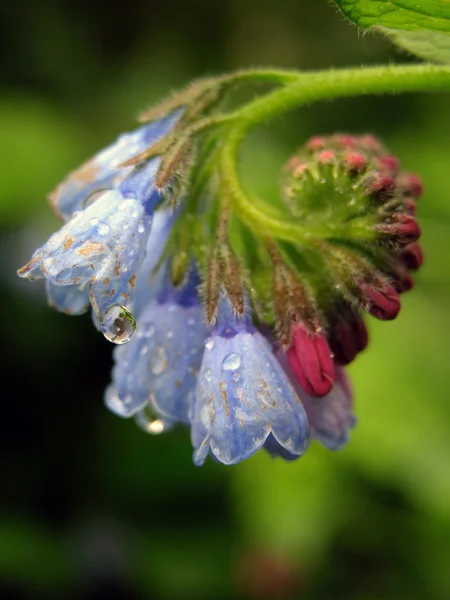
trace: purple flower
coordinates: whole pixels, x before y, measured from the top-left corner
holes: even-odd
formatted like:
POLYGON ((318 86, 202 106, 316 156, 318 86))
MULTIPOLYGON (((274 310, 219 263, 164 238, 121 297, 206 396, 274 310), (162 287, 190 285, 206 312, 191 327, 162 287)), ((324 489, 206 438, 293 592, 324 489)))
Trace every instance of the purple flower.
MULTIPOLYGON (((335 365, 335 371, 336 379, 330 392, 324 396, 320 397, 311 396, 302 388, 295 374, 291 369, 284 354, 279 349, 275 354, 285 370, 305 409, 310 427, 311 437, 317 439, 322 445, 331 450, 340 450, 349 440, 349 433, 356 423, 356 419, 352 411, 352 395, 348 379, 342 367, 335 365)), ((280 452, 270 444, 266 449, 272 454, 278 454, 287 459, 295 458, 295 456, 290 456, 280 452)))
POLYGON ((160 200, 160 194, 155 185, 155 178, 160 162, 159 156, 134 168, 116 169, 119 163, 143 148, 135 146, 139 143, 144 147, 155 138, 166 133, 170 122, 173 126, 174 117, 122 137, 118 142, 95 157, 91 162, 100 168, 103 191, 92 193, 91 184, 85 184, 82 192, 81 181, 77 179, 76 191, 73 185, 73 177, 59 188, 58 209, 69 218, 60 230, 51 236, 49 240, 33 254, 32 260, 19 271, 19 275, 29 279, 46 278, 49 303, 57 309, 68 314, 80 314, 86 311, 91 303, 94 311, 94 320, 107 338, 116 343, 128 342, 134 332, 135 324, 132 309, 136 283, 147 252, 151 253, 149 260, 154 266, 161 255, 171 219, 164 209, 158 218, 157 236, 150 236, 154 211, 160 200), (108 185, 115 189, 103 189, 108 185))
POLYGON ((76 211, 83 210, 84 206, 99 193, 117 187, 132 171, 133 167, 119 167, 122 163, 138 154, 170 131, 180 116, 180 112, 177 112, 162 120, 150 123, 130 133, 124 133, 112 144, 101 151, 78 169, 69 175, 50 196, 51 205, 64 220, 70 219, 76 211))
POLYGON ((198 279, 195 272, 190 272, 186 282, 178 288, 174 288, 167 281, 157 297, 142 312, 138 321, 136 334, 128 344, 116 348, 114 353, 115 365, 113 371, 113 380, 106 392, 105 401, 109 409, 124 418, 137 414, 140 423, 146 423, 144 409, 147 407, 167 424, 178 422, 189 424, 189 415, 204 347, 204 340, 208 333, 208 327, 204 321, 203 312, 197 293, 198 279))
POLYGON ((249 457, 258 451, 270 436, 284 449, 293 455, 299 456, 305 452, 309 441, 307 418, 303 406, 279 363, 273 354, 271 346, 261 333, 254 328, 248 315, 235 316, 229 297, 223 294, 219 302, 218 319, 209 338, 205 341, 205 350, 197 384, 191 428, 191 437, 194 448, 194 461, 196 465, 202 465, 210 451, 216 459, 225 464, 235 464, 249 457))

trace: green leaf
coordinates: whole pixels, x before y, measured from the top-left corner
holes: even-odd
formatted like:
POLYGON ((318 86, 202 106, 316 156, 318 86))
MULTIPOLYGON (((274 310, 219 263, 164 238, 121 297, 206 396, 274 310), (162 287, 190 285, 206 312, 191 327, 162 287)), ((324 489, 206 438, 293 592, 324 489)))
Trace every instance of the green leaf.
POLYGON ((429 60, 446 63, 450 62, 450 0, 335 0, 344 14, 358 26, 369 30, 374 29, 382 32, 396 44, 409 52, 429 60))

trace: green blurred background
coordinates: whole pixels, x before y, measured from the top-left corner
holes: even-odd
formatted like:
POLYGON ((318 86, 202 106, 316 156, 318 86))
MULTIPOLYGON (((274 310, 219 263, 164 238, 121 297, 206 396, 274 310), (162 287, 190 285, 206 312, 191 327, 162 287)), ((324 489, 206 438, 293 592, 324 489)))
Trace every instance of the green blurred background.
POLYGON ((310 69, 411 60, 377 37, 359 35, 326 0, 172 0, 166 3, 141 0, 119 3, 104 0, 3 2, 2 9, 0 124, 1 171, 0 188, 2 327, 4 340, 1 436, 7 455, 0 521, 0 594, 2 598, 159 598, 163 599, 294 598, 317 600, 447 600, 450 596, 450 419, 447 364, 450 330, 450 255, 449 95, 359 98, 315 105, 278 120, 249 140, 245 163, 246 178, 256 191, 269 198, 276 190, 280 165, 308 136, 336 131, 374 132, 401 158, 404 168, 421 173, 427 190, 419 207, 426 263, 416 279, 416 289, 404 297, 402 313, 394 323, 370 323, 371 347, 351 367, 359 422, 348 448, 333 454, 314 444, 303 459, 289 465, 261 454, 234 468, 210 462, 200 469, 193 467, 188 431, 182 430, 153 438, 103 409, 102 392, 109 379, 111 348, 92 327, 89 316, 70 319, 46 307, 42 286, 18 280, 14 272, 58 224, 44 201, 47 192, 73 167, 133 125, 133 117, 140 109, 193 78, 250 65, 310 69))

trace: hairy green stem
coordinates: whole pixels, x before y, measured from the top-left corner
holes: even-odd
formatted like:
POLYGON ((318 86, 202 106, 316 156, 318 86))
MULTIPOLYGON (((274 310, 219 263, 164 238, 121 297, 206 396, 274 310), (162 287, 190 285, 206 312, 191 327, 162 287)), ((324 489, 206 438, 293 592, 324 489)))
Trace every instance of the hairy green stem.
POLYGON ((252 101, 228 116, 232 120, 236 119, 247 130, 271 118, 303 105, 320 100, 375 94, 415 92, 450 91, 450 66, 443 66, 423 64, 419 65, 401 65, 351 69, 304 73, 299 79, 252 101))
MULTIPOLYGON (((240 217, 253 229, 259 229, 261 233, 269 233, 277 238, 296 243, 307 243, 313 234, 311 231, 307 232, 298 225, 270 216, 256 206, 242 189, 237 170, 237 156, 240 144, 248 131, 271 118, 298 107, 319 100, 373 94, 430 91, 450 91, 450 67, 430 65, 394 66, 351 69, 323 72, 303 73, 294 81, 250 102, 243 107, 227 115, 223 122, 227 122, 230 128, 222 147, 221 156, 221 176, 224 187, 230 195, 232 202, 240 217)), ((361 238, 368 236, 368 232, 363 229, 358 233, 361 238)), ((313 232, 326 237, 330 232, 313 232)))

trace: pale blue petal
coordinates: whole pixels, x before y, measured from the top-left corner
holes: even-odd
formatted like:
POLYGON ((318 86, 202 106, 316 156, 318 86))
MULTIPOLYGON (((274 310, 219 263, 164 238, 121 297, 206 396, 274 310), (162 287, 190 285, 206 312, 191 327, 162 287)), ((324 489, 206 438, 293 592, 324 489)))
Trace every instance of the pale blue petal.
POLYGON ((311 428, 311 433, 322 445, 331 450, 339 450, 348 443, 349 439, 350 431, 356 424, 356 419, 352 412, 352 404, 350 396, 346 394, 343 388, 339 383, 335 383, 331 391, 326 396, 319 398, 311 397, 302 392, 301 398, 308 416, 311 428))
POLYGON ((75 286, 62 286, 53 284, 47 280, 46 283, 46 291, 49 304, 58 311, 72 316, 84 314, 88 310, 90 305, 89 290, 87 286, 82 287, 74 285, 75 286))
POLYGON ((165 419, 189 423, 189 410, 193 399, 198 371, 200 367, 204 340, 208 330, 203 319, 203 312, 199 303, 186 307, 174 302, 162 303, 155 301, 146 308, 138 321, 135 335, 128 344, 117 348, 114 353, 113 385, 108 391, 106 401, 109 408, 122 416, 130 416, 149 403, 156 413, 165 419))
POLYGON ((285 459, 283 460, 292 461, 297 459, 301 456, 289 453, 284 447, 279 444, 271 433, 267 438, 264 444, 264 449, 273 457, 279 457, 285 459))
POLYGON ((165 275, 165 268, 159 268, 155 273, 155 269, 160 260, 172 226, 176 216, 170 208, 163 208, 155 211, 150 234, 147 241, 146 254, 136 280, 135 292, 133 306, 133 314, 137 317, 148 304, 154 299, 156 294, 161 290, 165 275))
POLYGON ((286 372, 293 386, 301 400, 307 414, 312 437, 318 440, 322 445, 331 450, 338 450, 345 446, 349 440, 350 430, 356 425, 356 419, 352 411, 352 401, 351 392, 338 380, 345 381, 345 377, 337 371, 338 377, 331 391, 323 397, 310 397, 302 388, 289 366, 284 353, 279 350, 276 354, 278 360, 286 372))
POLYGON ((22 276, 33 276, 39 267, 52 284, 64 286, 78 286, 91 283, 90 292, 91 302, 97 314, 101 316, 111 306, 118 304, 125 306, 131 305, 138 271, 145 256, 145 250, 151 226, 151 216, 146 213, 142 204, 133 198, 124 199, 121 193, 116 190, 103 193, 98 200, 65 224, 62 229, 54 234, 42 248, 38 250, 27 271, 22 270, 22 276))
POLYGON ((192 423, 191 437, 194 448, 194 462, 198 465, 202 464, 210 450, 221 463, 235 464, 249 457, 262 447, 268 436, 272 434, 277 442, 290 453, 298 456, 304 453, 308 444, 308 426, 305 411, 287 377, 272 352, 270 345, 260 333, 254 330, 227 337, 217 335, 210 337, 205 344, 205 352, 197 384, 195 407, 192 423))
POLYGON ((66 220, 70 218, 77 211, 81 210, 92 195, 100 191, 117 187, 132 171, 133 167, 119 168, 120 164, 135 156, 141 152, 171 130, 180 116, 180 110, 165 119, 147 124, 133 132, 121 135, 114 143, 98 153, 85 165, 73 173, 60 185, 52 196, 51 202, 57 212, 66 220))

